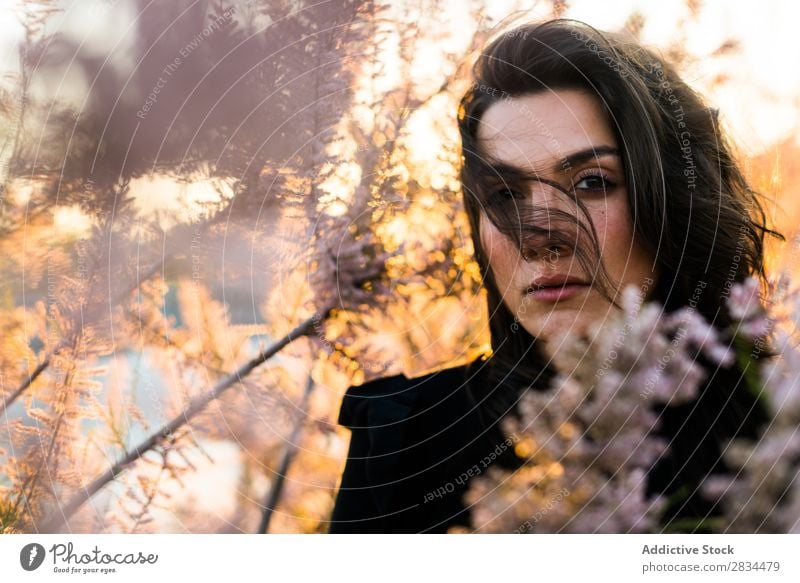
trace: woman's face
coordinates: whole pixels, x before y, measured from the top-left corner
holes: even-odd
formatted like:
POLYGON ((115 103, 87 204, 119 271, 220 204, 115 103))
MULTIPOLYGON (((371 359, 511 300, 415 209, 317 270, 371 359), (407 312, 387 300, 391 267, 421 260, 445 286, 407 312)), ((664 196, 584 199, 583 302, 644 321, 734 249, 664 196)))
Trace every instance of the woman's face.
MULTIPOLYGON (((513 198, 550 211, 566 211, 585 223, 589 218, 594 226, 601 260, 608 278, 607 292, 613 300, 629 284, 640 286, 645 296, 649 295, 657 275, 653 270, 653 258, 636 239, 618 145, 599 101, 588 93, 577 90, 559 90, 554 92, 547 91, 497 102, 489 107, 482 117, 478 132, 480 150, 495 163, 512 166, 528 173, 534 172, 542 181, 531 181, 522 189, 516 188, 513 198), (574 201, 576 196, 585 204, 586 214, 579 214, 574 201), (555 182, 568 191, 568 195, 548 183, 555 182)), ((587 325, 611 314, 614 306, 600 293, 593 270, 587 273, 575 256, 573 248, 553 247, 546 237, 539 237, 533 248, 526 241, 524 257, 516 243, 500 232, 482 210, 480 220, 480 236, 496 286, 510 312, 529 333, 541 341, 546 352, 552 355, 565 332, 585 332, 587 325)), ((508 199, 509 193, 499 183, 498 187, 508 199)), ((581 231, 573 225, 575 236, 581 231)))

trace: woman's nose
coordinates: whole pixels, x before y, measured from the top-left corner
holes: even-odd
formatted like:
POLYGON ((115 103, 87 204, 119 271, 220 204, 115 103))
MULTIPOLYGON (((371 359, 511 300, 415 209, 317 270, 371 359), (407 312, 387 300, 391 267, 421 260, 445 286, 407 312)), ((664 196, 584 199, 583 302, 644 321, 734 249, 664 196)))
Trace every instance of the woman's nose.
POLYGON ((522 246, 521 250, 523 259, 527 261, 543 261, 551 263, 555 262, 562 258, 570 256, 574 251, 574 246, 569 244, 563 240, 563 233, 554 237, 553 234, 549 234, 532 235, 523 237, 522 246))
POLYGON ((572 254, 575 248, 578 228, 574 205, 570 205, 568 195, 558 186, 547 181, 546 183, 537 183, 532 186, 529 198, 530 207, 527 219, 522 221, 521 251, 524 259, 528 261, 541 260, 552 262, 572 254))

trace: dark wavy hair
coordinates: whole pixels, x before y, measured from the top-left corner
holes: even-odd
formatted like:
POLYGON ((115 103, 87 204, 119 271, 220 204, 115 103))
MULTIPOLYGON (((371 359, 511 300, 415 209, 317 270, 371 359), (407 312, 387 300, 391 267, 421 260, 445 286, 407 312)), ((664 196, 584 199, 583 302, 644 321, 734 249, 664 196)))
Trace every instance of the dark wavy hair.
MULTIPOLYGON (((512 213, 493 203, 490 182, 499 178, 508 183, 539 178, 530 176, 497 176, 476 138, 483 113, 500 100, 557 89, 582 89, 599 99, 619 145, 636 236, 657 261, 660 276, 650 296, 670 311, 692 303, 707 320, 721 330, 732 322, 724 302, 731 285, 753 275, 765 283, 764 248, 766 235, 781 236, 768 227, 763 205, 744 177, 718 120, 718 114, 658 55, 627 36, 599 31, 578 21, 560 19, 541 23, 526 24, 500 35, 487 46, 474 65, 472 86, 461 99, 458 115, 462 152, 461 177, 464 203, 470 222, 475 251, 487 292, 493 354, 486 362, 474 363, 486 373, 474 397, 489 404, 496 417, 513 410, 522 389, 547 386, 552 375, 534 338, 515 322, 496 287, 480 235, 480 215, 484 212, 500 231, 516 242, 525 257, 527 240, 545 237, 556 247, 567 244, 570 231, 552 233, 552 220, 546 229, 536 218, 537 209, 523 209, 515 203, 512 213)), ((592 225, 576 219, 577 227, 586 230, 588 245, 575 253, 585 268, 593 266, 599 254, 592 225)), ((728 403, 742 371, 731 371, 729 376, 717 371, 715 397, 723 406, 728 403)), ((736 410, 723 421, 740 427, 748 411, 736 410)), ((740 409, 753 408, 747 399, 734 406, 740 409)))

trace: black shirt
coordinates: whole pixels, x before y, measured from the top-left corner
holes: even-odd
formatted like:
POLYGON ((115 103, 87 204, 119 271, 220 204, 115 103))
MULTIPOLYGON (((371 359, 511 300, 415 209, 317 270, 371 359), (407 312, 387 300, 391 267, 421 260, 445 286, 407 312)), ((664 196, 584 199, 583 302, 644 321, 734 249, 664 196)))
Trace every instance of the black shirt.
MULTIPOLYGON (((352 431, 348 457, 332 515, 329 533, 444 533, 452 526, 470 526, 470 515, 462 500, 471 478, 486 471, 479 462, 490 457, 491 463, 514 468, 519 462, 500 428, 499 418, 488 414, 487 399, 475 392, 474 367, 460 366, 412 379, 400 375, 376 380, 348 389, 341 407, 338 422, 352 431)), ((721 447, 735 434, 754 436, 757 425, 765 419, 763 409, 745 388, 743 379, 733 371, 717 372, 693 403, 663 408, 658 432, 671 442, 670 454, 654 465, 648 477, 648 495, 657 492, 671 496, 671 503, 664 515, 664 530, 707 531, 700 521, 714 515, 716 505, 701 496, 697 485, 708 472, 727 470, 721 458, 721 447)))
POLYGON ((370 533, 446 532, 449 525, 469 526, 469 516, 460 500, 467 486, 461 476, 504 439, 497 426, 486 422, 469 389, 467 367, 456 367, 413 379, 400 375, 370 382, 347 390, 340 410, 339 423, 352 431, 348 458, 332 516, 331 533, 357 532, 370 533))

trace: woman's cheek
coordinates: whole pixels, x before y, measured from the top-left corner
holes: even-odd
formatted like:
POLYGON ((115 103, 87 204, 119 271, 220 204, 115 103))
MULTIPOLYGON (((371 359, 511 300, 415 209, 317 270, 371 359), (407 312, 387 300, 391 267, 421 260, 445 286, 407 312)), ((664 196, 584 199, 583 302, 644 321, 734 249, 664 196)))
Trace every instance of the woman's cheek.
POLYGON ((604 264, 615 284, 623 287, 628 284, 641 284, 641 280, 650 274, 648 255, 634 237, 634 229, 628 210, 627 200, 625 203, 617 202, 613 208, 609 208, 603 221, 603 231, 598 230, 598 236, 602 251, 604 264))
POLYGON ((508 238, 502 235, 488 219, 482 215, 480 239, 496 286, 504 301, 513 312, 519 301, 519 293, 515 293, 514 277, 519 267, 519 250, 508 238))

